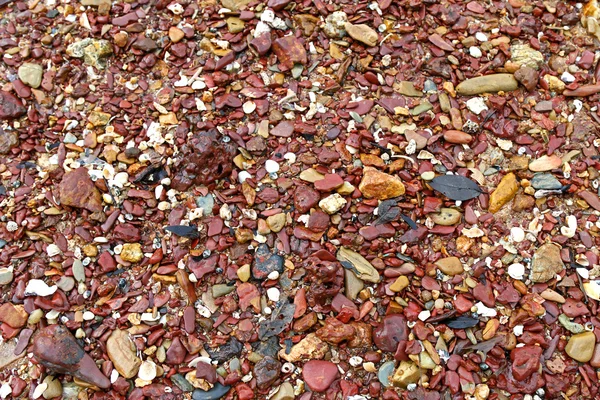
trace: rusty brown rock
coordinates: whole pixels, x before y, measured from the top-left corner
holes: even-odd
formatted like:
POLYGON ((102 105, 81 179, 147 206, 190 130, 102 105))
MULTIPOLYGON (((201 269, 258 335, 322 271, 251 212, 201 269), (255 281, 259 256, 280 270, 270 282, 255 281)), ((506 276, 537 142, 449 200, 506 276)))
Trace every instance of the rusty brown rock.
POLYGON ((93 212, 97 212, 102 211, 102 197, 99 190, 95 186, 90 177, 86 168, 80 167, 64 175, 58 187, 58 198, 61 204, 67 206, 86 209, 93 212))
POLYGON ((280 63, 287 69, 291 69, 296 64, 305 65, 308 60, 306 51, 301 41, 293 36, 286 36, 273 41, 273 51, 277 56, 280 63))

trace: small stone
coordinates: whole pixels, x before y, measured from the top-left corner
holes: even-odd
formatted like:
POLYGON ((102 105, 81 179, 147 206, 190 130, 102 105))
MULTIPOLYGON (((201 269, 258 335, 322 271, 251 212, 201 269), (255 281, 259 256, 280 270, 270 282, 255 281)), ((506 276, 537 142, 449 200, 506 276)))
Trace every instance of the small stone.
POLYGON ((283 271, 283 265, 284 261, 282 257, 276 254, 272 254, 269 248, 266 244, 260 244, 255 252, 254 261, 252 268, 252 276, 256 279, 262 280, 266 279, 269 274, 275 271, 281 274, 283 271))
POLYGON ((550 91, 561 93, 563 92, 566 86, 564 82, 557 77, 549 74, 547 74, 543 76, 543 78, 547 83, 550 91))
POLYGON ((596 343, 596 335, 592 332, 585 332, 571 336, 565 348, 565 352, 572 358, 580 362, 585 363, 589 362, 592 358, 595 349, 596 343))
POLYGON ((460 274, 465 271, 462 263, 458 257, 447 257, 439 260, 434 263, 438 268, 441 271, 445 274, 450 276, 454 276, 460 274))
POLYGON ((401 81, 395 85, 394 86, 395 91, 400 94, 411 97, 421 97, 423 96, 423 92, 419 91, 420 90, 415 89, 413 82, 407 81, 401 81))
POLYGON ((515 196, 517 192, 519 187, 515 174, 511 172, 503 177, 498 186, 490 196, 489 204, 489 212, 494 213, 498 211, 506 204, 512 200, 515 196))
POLYGON ((540 366, 540 359, 543 350, 541 347, 532 345, 528 345, 516 348, 511 351, 510 358, 512 362, 512 373, 515 379, 521 381, 529 378, 533 373, 537 372, 540 366))
POLYGON ((302 373, 302 376, 305 382, 310 389, 315 392, 325 392, 338 377, 339 373, 336 365, 332 362, 319 360, 311 360, 304 365, 302 373))
POLYGON ((192 400, 219 400, 227 394, 230 390, 230 386, 224 386, 217 382, 211 389, 206 391, 202 389, 194 389, 192 396, 192 400))
POLYGON ((461 221, 462 215, 460 211, 450 208, 441 208, 438 213, 433 213, 428 215, 429 217, 435 224, 445 226, 450 226, 455 225, 461 221))
POLYGON ((401 314, 392 314, 384 317, 383 320, 373 332, 373 340, 378 349, 387 352, 395 352, 400 341, 408 339, 408 329, 405 316, 401 314))
POLYGON ((515 79, 525 87, 528 91, 532 91, 537 85, 539 77, 539 73, 534 69, 530 67, 526 66, 522 66, 519 70, 517 70, 514 74, 515 79))
POLYGON ((296 362, 302 360, 310 359, 311 360, 323 358, 329 349, 328 345, 320 339, 313 333, 310 333, 296 344, 292 346, 291 350, 287 353, 284 348, 279 352, 279 356, 283 359, 289 362, 296 362))
POLYGON ((539 173, 535 174, 531 180, 531 185, 534 189, 539 190, 539 189, 554 190, 560 189, 563 185, 554 175, 547 173, 539 173))
POLYGON ((28 318, 28 314, 22 305, 14 305, 8 302, 1 305, 0 308, 0 322, 4 323, 15 329, 21 328, 26 325, 28 318))
POLYGON ((269 388, 278 378, 280 374, 281 367, 281 363, 272 357, 266 356, 256 364, 253 372, 256 379, 257 387, 261 389, 269 388))
MULTIPOLYGON (((13 131, 6 131, 0 126, 0 154, 6 154, 19 143, 19 141, 17 133, 13 131)), ((0 103, 2 100, 0 95, 0 97, 0 103)))
POLYGON ((43 73, 43 69, 41 65, 33 63, 23 63, 18 70, 18 75, 20 80, 28 86, 33 88, 37 88, 41 85, 43 73))
POLYGON ((542 172, 549 171, 555 169, 560 168, 563 162, 561 158, 555 155, 549 156, 545 155, 533 161, 529 165, 529 169, 534 172, 542 172))
POLYGON ((531 278, 533 282, 539 283, 543 283, 555 278, 557 274, 564 270, 564 265, 560 255, 560 249, 557 245, 550 243, 546 243, 538 248, 533 257, 531 265, 531 278))
POLYGON ((270 132, 270 134, 277 137, 286 137, 284 138, 290 137, 294 131, 294 125, 292 122, 288 121, 283 121, 276 125, 270 132))
POLYGON ((399 365, 391 379, 393 385, 398 387, 407 388, 408 384, 416 383, 420 379, 421 373, 420 369, 414 362, 410 361, 401 361, 399 365))
POLYGON ((371 167, 364 167, 362 180, 359 185, 359 189, 365 198, 375 198, 380 200, 384 200, 400 196, 405 193, 405 187, 399 178, 393 176, 379 171, 371 167))
POLYGON ((40 330, 33 340, 32 352, 38 362, 53 372, 64 374, 70 374, 75 377, 104 389, 108 389, 111 385, 109 379, 101 373, 94 361, 79 345, 71 333, 64 327, 60 325, 50 325, 40 330))
POLYGON ((169 38, 173 43, 177 43, 181 41, 185 36, 185 35, 184 31, 176 27, 172 26, 173 27, 170 27, 168 32, 169 38))
POLYGON ((294 388, 293 388, 292 384, 288 382, 285 382, 281 384, 276 393, 269 399, 272 400, 294 400, 295 398, 294 388))
POLYGON ((22 101, 14 95, 12 93, 0 90, 0 119, 6 119, 10 120, 15 119, 25 114, 27 110, 23 105, 22 101))
POLYGON ((47 376, 43 381, 47 386, 43 393, 43 397, 46 399, 51 399, 56 398, 62 395, 63 390, 62 386, 60 382, 56 377, 51 376, 47 376))
POLYGON ((535 205, 535 200, 533 196, 530 196, 522 193, 518 193, 515 197, 512 208, 514 211, 518 212, 532 209, 535 205))
POLYGON ((228 17, 226 21, 228 28, 229 32, 233 34, 235 34, 243 31, 245 26, 245 22, 242 20, 236 17, 228 17))
POLYGON ((266 221, 268 226, 271 231, 277 233, 281 231, 285 225, 287 220, 286 214, 284 213, 280 213, 267 217, 266 221))
POLYGON ((337 193, 335 193, 323 199, 319 203, 319 207, 324 211, 331 215, 336 213, 344 207, 347 203, 347 201, 337 193))
POLYGON ((544 64, 544 58, 543 54, 539 51, 533 49, 527 44, 515 44, 510 47, 511 57, 511 62, 522 67, 525 66, 537 70, 544 64))
POLYGON ((330 192, 342 186, 344 181, 339 175, 335 174, 326 174, 323 179, 316 181, 314 185, 317 190, 321 192, 330 192))
POLYGON ((367 25, 365 24, 359 24, 355 25, 350 23, 351 22, 346 22, 344 27, 349 36, 356 40, 365 44, 372 47, 377 45, 379 37, 376 31, 367 25))
POLYGON ((499 74, 494 74, 468 79, 460 83, 456 88, 456 92, 460 95, 468 96, 469 95, 476 95, 484 93, 493 93, 501 91, 507 92, 516 90, 518 87, 518 83, 512 74, 501 73, 499 74))
POLYGON ((245 264, 237 270, 237 275, 239 279, 243 282, 247 282, 249 280, 250 276, 250 264, 245 264))
POLYGON ((302 42, 291 34, 290 36, 285 36, 275 40, 272 47, 275 54, 281 64, 289 70, 293 68, 295 64, 305 65, 308 61, 307 54, 302 42))
POLYGON ((107 58, 113 53, 111 43, 107 40, 101 40, 88 38, 77 42, 76 42, 68 46, 66 52, 70 57, 83 58, 85 63, 102 70, 107 67, 107 58))
POLYGON ((400 292, 409 286, 409 281, 407 277, 403 275, 397 278, 396 281, 389 286, 389 289, 394 292, 400 292))
POLYGON ((14 278, 13 269, 12 267, 8 268, 0 268, 0 286, 6 285, 11 283, 12 282, 14 278))
POLYGON ((347 14, 342 11, 335 11, 327 16, 323 30, 328 37, 336 39, 339 39, 345 36, 346 34, 345 26, 347 22, 347 14))
POLYGON ((137 243, 125 243, 121 252, 120 256, 122 260, 129 262, 136 263, 141 261, 144 257, 141 246, 141 244, 137 243))
POLYGON ((116 328, 109 337, 106 343, 106 347, 108 356, 113 363, 115 369, 124 377, 128 379, 132 378, 137 375, 142 362, 138 356, 137 358, 135 347, 129 336, 128 332, 116 328))

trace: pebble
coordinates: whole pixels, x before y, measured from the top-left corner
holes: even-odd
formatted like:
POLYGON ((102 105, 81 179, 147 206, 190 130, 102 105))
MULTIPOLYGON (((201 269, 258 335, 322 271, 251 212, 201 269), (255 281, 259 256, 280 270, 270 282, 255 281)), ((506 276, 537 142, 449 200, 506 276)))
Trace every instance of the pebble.
POLYGON ((400 196, 405 193, 405 187, 399 178, 393 176, 379 171, 372 167, 364 167, 362 180, 359 185, 359 189, 365 198, 375 198, 380 200, 384 200, 400 196))
POLYGON ((556 190, 562 188, 562 183, 553 175, 549 173, 536 173, 531 180, 531 185, 534 189, 539 190, 539 189, 556 190))
POLYGON ((23 105, 20 99, 19 99, 14 95, 12 93, 0 90, 0 119, 5 119, 10 120, 18 118, 26 113, 27 109, 23 105))
POLYGON ((267 160, 265 163, 265 168, 268 173, 274 173, 278 172, 280 168, 278 163, 276 161, 272 160, 267 160))
POLYGON ((469 53, 472 57, 477 58, 479 58, 483 56, 481 49, 475 46, 471 46, 469 49, 469 53))
POLYGON ((524 278, 525 272, 525 267, 523 264, 519 263, 512 263, 508 268, 507 272, 510 277, 517 280, 521 280, 524 278))
POLYGON ((372 47, 377 45, 379 37, 376 31, 367 25, 365 24, 352 24, 346 21, 344 28, 350 37, 354 38, 353 39, 372 47))
POLYGON ((119 329, 115 329, 108 338, 106 345, 107 353, 115 368, 119 373, 122 376, 129 379, 136 376, 142 363, 141 359, 136 354, 135 347, 127 332, 119 329))
POLYGON ((511 172, 504 176, 494 191, 490 196, 489 205, 490 203, 489 210, 491 213, 495 213, 500 210, 503 206, 512 200, 515 196, 519 188, 515 174, 511 172))
POLYGON ((520 227, 512 227, 510 231, 511 238, 514 242, 518 243, 522 242, 525 238, 525 234, 524 230, 520 227))
POLYGON ((394 386, 398 386, 405 389, 411 384, 418 382, 421 376, 421 372, 418 366, 414 362, 410 361, 401 361, 392 378, 392 382, 394 386))
POLYGON ((428 214, 428 216, 435 224, 443 226, 450 226, 458 224, 462 218, 462 214, 460 211, 450 208, 441 208, 439 212, 437 213, 428 214))
POLYGON ((141 261, 144 257, 141 247, 140 243, 125 243, 122 250, 120 255, 121 259, 128 262, 137 263, 141 261))
POLYGON ((445 274, 450 276, 454 276, 460 274, 465 271, 462 263, 458 257, 447 257, 439 260, 435 262, 435 264, 441 272, 445 274))
POLYGON ((565 352, 572 358, 580 362, 585 363, 589 362, 592 358, 595 349, 596 343, 596 335, 592 332, 585 332, 571 336, 565 348, 565 352))
POLYGON ((303 366, 302 375, 303 379, 308 387, 315 392, 325 392, 338 377, 339 375, 337 366, 333 362, 318 360, 310 360, 303 366))
POLYGON ((84 381, 95 385, 103 389, 108 389, 111 385, 107 377, 103 375, 96 365, 94 361, 79 345, 74 337, 65 327, 58 325, 49 325, 38 332, 33 341, 32 352, 35 357, 40 363, 51 371, 63 374, 70 374, 84 381))
POLYGON ((343 198, 340 194, 334 193, 319 201, 319 206, 322 210, 331 215, 335 214, 340 210, 347 204, 347 200, 343 198))
POLYGON ((207 391, 200 389, 195 389, 192 394, 192 400, 219 400, 225 396, 230 390, 230 386, 224 386, 217 382, 213 387, 213 388, 207 391))
POLYGON ((275 272, 281 274, 283 271, 283 265, 284 261, 282 257, 276 254, 272 254, 269 248, 266 244, 260 244, 255 252, 254 261, 252 268, 252 275, 255 279, 264 280, 270 273, 275 272))
POLYGON ((545 155, 533 161, 529 165, 529 169, 534 172, 542 172, 549 171, 555 169, 560 168, 563 162, 561 158, 555 155, 549 156, 545 155))
POLYGON ((484 93, 493 93, 501 91, 507 92, 516 90, 518 87, 518 83, 512 74, 501 73, 499 74, 494 74, 468 79, 460 83, 456 88, 456 92, 460 95, 468 96, 469 95, 476 95, 484 93))
POLYGON ((538 282, 543 283, 555 278, 558 273, 562 272, 565 268, 560 254, 560 249, 557 245, 550 243, 546 243, 539 247, 536 251, 532 259, 531 266, 531 277, 532 281, 538 283, 538 282))
POLYGON ((378 378, 380 383, 385 387, 390 387, 392 384, 390 380, 395 371, 395 361, 387 361, 380 366, 378 370, 378 378))
POLYGON ((373 340, 375 344, 381 351, 394 352, 396 351, 399 341, 407 340, 408 336, 408 330, 405 316, 401 314, 392 314, 384 317, 382 322, 373 330, 373 340))
POLYGON ((63 390, 62 386, 60 382, 56 377, 50 376, 45 377, 43 383, 47 385, 42 395, 46 399, 52 399, 58 397, 62 395, 63 390))
POLYGON ((10 268, 0 268, 0 286, 10 284, 13 280, 14 276, 12 267, 8 267, 10 268))
POLYGON ((18 70, 18 75, 20 80, 24 83, 30 87, 37 89, 41 84, 42 80, 43 70, 42 66, 38 64, 26 62, 21 65, 18 70))
POLYGON ((480 114, 484 111, 488 110, 488 108, 485 102, 485 99, 481 97, 474 97, 468 100, 467 100, 466 104, 468 109, 475 114, 479 115, 480 114))

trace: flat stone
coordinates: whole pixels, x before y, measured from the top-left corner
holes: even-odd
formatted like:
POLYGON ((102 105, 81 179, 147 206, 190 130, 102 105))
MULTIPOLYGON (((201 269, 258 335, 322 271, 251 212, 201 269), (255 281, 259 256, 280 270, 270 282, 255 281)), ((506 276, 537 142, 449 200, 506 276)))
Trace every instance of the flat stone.
POLYGON ((510 49, 511 55, 510 61, 515 64, 521 66, 525 66, 537 70, 544 64, 544 57, 542 53, 532 48, 527 44, 518 44, 511 45, 510 49))
POLYGON ((140 262, 144 257, 141 247, 141 244, 137 243, 124 243, 120 256, 124 261, 135 263, 140 262))
POLYGON ((137 357, 135 347, 129 336, 128 332, 116 328, 109 337, 106 343, 107 352, 108 356, 113 363, 115 369, 124 377, 128 379, 132 378, 137 374, 141 364, 141 359, 137 357))
POLYGON ((596 344, 596 335, 592 332, 585 332, 571 336, 565 348, 565 352, 572 358, 579 362, 586 363, 591 360, 594 353, 595 348, 596 344))
POLYGON ((456 92, 460 95, 466 96, 471 95, 476 95, 484 93, 493 93, 501 91, 505 92, 517 90, 518 86, 518 83, 513 74, 502 73, 498 74, 494 74, 468 79, 460 83, 456 88, 456 92))
POLYGON ((531 265, 531 278, 533 282, 539 283, 543 283, 555 278, 557 274, 564 270, 565 266, 560 255, 560 249, 557 245, 550 243, 546 243, 538 248, 533 257, 531 265))
POLYGON ((455 225, 461 221, 462 215, 460 211, 450 208, 441 208, 439 212, 430 214, 428 216, 435 224, 445 226, 450 226, 455 225))
POLYGON ((337 366, 333 363, 329 361, 315 360, 311 360, 304 365, 302 372, 302 376, 305 382, 310 389, 315 392, 325 392, 338 377, 339 375, 337 366))
POLYGON ((384 317, 382 321, 377 328, 374 329, 373 334, 373 340, 378 349, 388 352, 395 352, 399 342, 408 338, 408 330, 405 316, 401 314, 392 314, 384 317))
POLYGON ((281 121, 280 123, 276 125, 272 130, 271 128, 270 134, 277 137, 282 137, 286 138, 291 136, 294 130, 294 126, 293 122, 287 121, 281 121))
POLYGON ((281 231, 285 225, 287 220, 286 214, 284 213, 280 213, 267 217, 266 221, 268 226, 271 231, 276 233, 281 231))
POLYGON ((41 65, 33 63, 26 62, 21 65, 18 70, 18 74, 19 78, 22 82, 30 87, 34 88, 38 88, 41 84, 43 75, 43 69, 41 65))
POLYGON ((529 165, 529 169, 534 172, 542 172, 549 171, 555 169, 560 168, 563 162, 561 158, 555 155, 549 156, 545 155, 533 161, 529 165))
POLYGON ((400 81, 399 83, 394 86, 395 91, 399 93, 400 94, 411 97, 421 97, 423 96, 423 92, 419 91, 420 90, 415 89, 413 82, 407 81, 400 81))
POLYGON ((197 389, 193 391, 192 398, 194 400, 218 400, 224 397, 230 390, 230 386, 224 386, 217 382, 210 390, 206 391, 201 389, 197 389))
POLYGON ((75 377, 104 389, 108 389, 111 385, 109 379, 103 375, 93 360, 79 345, 71 333, 64 327, 60 325, 49 325, 38 332, 33 341, 32 352, 36 359, 45 367, 54 372, 62 374, 69 374, 75 377))
POLYGON ((305 65, 308 61, 307 54, 305 49, 301 41, 293 35, 282 37, 274 41, 272 47, 273 51, 282 65, 289 70, 293 68, 295 64, 305 65))
POLYGON ((400 196, 405 193, 405 187, 399 178, 393 176, 379 171, 371 167, 364 167, 362 180, 359 185, 359 189, 365 198, 375 198, 380 200, 384 200, 400 196))
POLYGON ((489 210, 491 213, 495 213, 500 210, 503 206, 512 200, 515 196, 519 188, 519 186, 515 174, 511 172, 503 177, 498 186, 490 196, 489 205, 489 210))
POLYGON ((282 257, 276 254, 272 254, 269 248, 265 243, 258 246, 255 252, 254 261, 252 268, 252 274, 255 279, 264 280, 270 273, 274 272, 283 273, 283 265, 284 261, 282 257))
POLYGON ((15 119, 25 114, 27 110, 23 104, 21 100, 14 95, 12 93, 0 90, 0 119, 5 119, 10 120, 15 119))
POLYGON ((255 364, 253 374, 256 379, 257 386, 259 389, 263 389, 271 387, 278 378, 280 374, 281 367, 282 363, 271 357, 267 356, 255 364))
POLYGON ((339 175, 335 174, 326 174, 323 179, 319 180, 314 183, 316 189, 321 192, 330 192, 335 190, 343 185, 344 181, 339 175))
POLYGON ((407 277, 403 275, 397 278, 389 287, 390 290, 394 292, 400 292, 409 286, 409 281, 407 277))
POLYGON ((341 262, 347 262, 351 264, 359 279, 370 282, 375 283, 379 282, 380 278, 379 273, 368 260, 358 253, 346 247, 340 247, 335 257, 341 262))
POLYGON ((539 173, 535 174, 531 180, 531 186, 535 189, 541 189, 554 190, 559 189, 563 186, 561 182, 553 175, 548 173, 539 173))
POLYGON ((408 384, 416 383, 420 379, 421 373, 420 369, 414 362, 410 361, 401 361, 399 365, 391 379, 393 385, 398 387, 407 388, 408 384))
POLYGON ((22 305, 14 305, 8 302, 0 306, 0 322, 4 323, 15 329, 22 328, 27 322, 28 314, 22 305))
POLYGON ((374 29, 369 26, 365 24, 351 24, 350 22, 346 22, 344 27, 349 36, 358 41, 372 47, 377 45, 379 37, 377 33, 374 29))
POLYGON ((62 180, 58 186, 58 199, 62 205, 78 208, 83 208, 93 212, 98 212, 102 211, 102 197, 99 190, 95 186, 90 177, 86 168, 80 167, 65 174, 62 180))
POLYGON ((459 258, 455 257, 447 257, 439 260, 434 263, 438 268, 441 271, 445 274, 450 276, 454 276, 460 274, 465 271, 462 263, 459 258))

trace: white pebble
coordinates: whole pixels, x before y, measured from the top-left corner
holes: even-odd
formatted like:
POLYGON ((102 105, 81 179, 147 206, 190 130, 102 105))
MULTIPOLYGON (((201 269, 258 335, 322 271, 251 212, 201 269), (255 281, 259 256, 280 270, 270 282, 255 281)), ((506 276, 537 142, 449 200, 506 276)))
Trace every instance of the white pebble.
POLYGON ((34 400, 40 397, 41 397, 44 392, 48 387, 48 384, 44 382, 44 383, 39 384, 35 389, 32 396, 34 400))
POLYGON ((275 280, 279 278, 280 275, 278 271, 272 271, 272 272, 268 274, 267 279, 271 280, 275 280))
POLYGON ((577 268, 576 271, 581 277, 585 279, 589 279, 589 271, 585 268, 577 268))
POLYGON ((475 46, 471 46, 469 49, 469 53, 472 57, 477 58, 479 58, 483 56, 482 52, 479 48, 475 46))
POLYGON ((511 238, 514 242, 519 243, 523 241, 525 237, 525 233, 523 229, 520 227, 512 227, 511 230, 511 238))
POLYGON ((567 226, 565 226, 561 227, 561 233, 565 236, 569 238, 573 238, 575 234, 577 229, 577 218, 573 215, 571 215, 567 217, 567 226))
POLYGON ((515 264, 511 264, 508 268, 508 274, 511 278, 519 280, 523 279, 525 272, 525 268, 523 264, 517 263, 513 263, 515 264))
POLYGON ((49 257, 52 257, 61 253, 61 251, 57 245, 53 244, 49 244, 46 249, 46 251, 49 257))
POLYGON ((119 374, 117 370, 115 369, 113 369, 111 373, 110 379, 111 383, 115 383, 119 376, 119 374))
POLYGON ((4 382, 0 388, 0 398, 4 399, 13 392, 10 386, 7 382, 4 382))
POLYGON ((294 153, 288 152, 282 157, 287 160, 288 160, 290 164, 291 164, 295 163, 296 159, 296 155, 294 153))
POLYGON ((54 294, 58 288, 57 286, 48 286, 44 281, 37 279, 31 279, 27 284, 25 291, 25 295, 28 296, 34 295, 41 296, 45 297, 54 294))
POLYGON ((356 367, 362 364, 363 360, 361 357, 357 356, 354 356, 349 359, 350 366, 356 367))
POLYGON ((85 321, 89 321, 94 319, 95 317, 94 313, 93 313, 89 311, 85 311, 83 314, 83 318, 85 321))
POLYGON ((518 325, 513 328, 513 332, 515 335, 516 336, 520 336, 522 335, 524 330, 524 326, 522 325, 518 325))
POLYGON ((265 168, 268 173, 275 173, 279 171, 280 167, 278 163, 276 161, 272 160, 267 160, 265 163, 265 168))
POLYGON ((561 76, 561 80, 566 83, 568 84, 573 82, 577 79, 574 76, 567 71, 565 71, 561 76))
POLYGON ((481 302, 479 302, 474 305, 477 309, 477 314, 484 317, 494 317, 497 315, 497 311, 494 309, 486 306, 481 302))
POLYGON ((245 114, 250 114, 255 111, 256 107, 256 104, 252 101, 248 101, 243 104, 243 110, 245 114))
POLYGON ((482 42, 486 42, 488 39, 487 35, 485 33, 481 32, 477 32, 475 35, 475 37, 478 41, 482 42))
POLYGON ((428 310, 423 310, 425 311, 421 311, 418 316, 418 319, 422 321, 426 321, 431 315, 431 312, 428 310))
POLYGON ((252 178, 252 176, 249 172, 245 171, 241 171, 238 175, 238 180, 240 183, 244 183, 247 179, 252 178))
POLYGON ((276 288, 272 287, 272 288, 267 289, 267 295, 270 301, 276 302, 279 301, 280 297, 280 291, 276 288))
POLYGON ((467 108, 472 112, 478 115, 482 112, 489 109, 488 108, 484 99, 481 97, 473 97, 466 102, 467 108))

